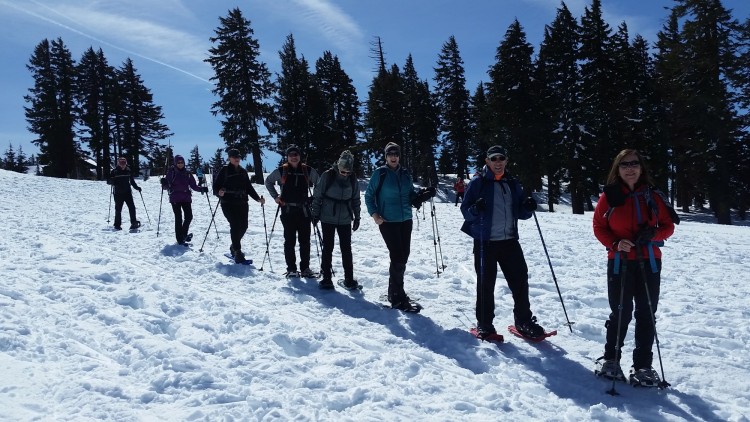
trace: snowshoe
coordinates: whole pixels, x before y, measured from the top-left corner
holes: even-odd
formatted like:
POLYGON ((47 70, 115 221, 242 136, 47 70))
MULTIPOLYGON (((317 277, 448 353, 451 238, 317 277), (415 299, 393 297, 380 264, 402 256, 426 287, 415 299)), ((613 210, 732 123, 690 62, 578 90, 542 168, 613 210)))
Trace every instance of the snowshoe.
POLYGON ((300 278, 300 272, 296 271, 288 271, 283 275, 287 278, 300 278))
POLYGON ((557 331, 545 332, 544 328, 537 324, 537 319, 533 316, 530 320, 514 325, 508 326, 508 330, 513 334, 517 336, 528 340, 532 342, 540 342, 546 338, 557 334, 557 331))
POLYGON ((636 387, 661 387, 661 380, 657 372, 651 367, 646 368, 642 368, 637 370, 631 367, 630 371, 629 380, 630 384, 636 387))
POLYGON ((356 291, 361 291, 362 289, 362 285, 361 285, 356 281, 358 280, 350 280, 338 279, 337 284, 347 290, 353 291, 358 290, 356 291))
POLYGON ((192 233, 189 233, 185 238, 183 243, 190 243, 192 241, 193 235, 192 233))
POLYGON ((606 359, 602 356, 595 361, 595 365, 594 374, 597 376, 606 378, 611 380, 615 380, 625 382, 626 380, 625 376, 619 364, 616 360, 612 359, 606 359))
POLYGON ((298 273, 298 277, 305 278, 316 278, 320 276, 320 274, 314 272, 308 268, 307 268, 298 273))
POLYGON ((494 330, 488 330, 472 327, 469 331, 473 336, 483 341, 491 342, 500 343, 504 342, 504 337, 493 329, 494 330))
POLYGON ((332 280, 328 279, 321 279, 318 284, 320 289, 325 290, 331 290, 335 289, 332 280))

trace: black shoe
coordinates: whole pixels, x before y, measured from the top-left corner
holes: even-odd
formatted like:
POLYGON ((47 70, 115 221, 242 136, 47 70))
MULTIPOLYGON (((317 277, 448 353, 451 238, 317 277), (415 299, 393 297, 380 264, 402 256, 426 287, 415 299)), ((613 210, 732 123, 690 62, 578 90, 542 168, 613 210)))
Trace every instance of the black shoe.
POLYGON ((194 234, 190 233, 185 237, 184 242, 187 243, 192 241, 193 235, 194 234))
POLYGON ((241 263, 245 262, 245 256, 243 252, 238 250, 236 250, 234 254, 234 257, 235 263, 241 263))
POLYGON ((477 328, 477 337, 483 340, 487 338, 498 334, 494 326, 490 324, 491 325, 484 326, 486 325, 479 325, 478 323, 477 328))
POLYGON ((349 280, 344 280, 343 285, 345 288, 351 290, 356 289, 360 287, 358 282, 356 281, 358 280, 351 279, 349 280))
POLYGON ((140 221, 136 221, 132 223, 130 227, 130 230, 134 230, 139 228, 141 225, 140 221))
POLYGON ((321 289, 328 290, 330 290, 335 288, 331 279, 323 279, 318 282, 320 290, 321 289))
POLYGON ((115 231, 119 231, 122 230, 121 226, 113 226, 113 228, 115 231))
POLYGON ((516 323, 516 328, 519 333, 525 337, 532 338, 537 338, 543 336, 545 333, 544 329, 536 323, 537 319, 536 317, 532 317, 531 319, 521 323, 516 323))
POLYGON ((308 268, 303 270, 302 270, 299 275, 303 278, 315 278, 319 275, 315 273, 310 269, 308 268))

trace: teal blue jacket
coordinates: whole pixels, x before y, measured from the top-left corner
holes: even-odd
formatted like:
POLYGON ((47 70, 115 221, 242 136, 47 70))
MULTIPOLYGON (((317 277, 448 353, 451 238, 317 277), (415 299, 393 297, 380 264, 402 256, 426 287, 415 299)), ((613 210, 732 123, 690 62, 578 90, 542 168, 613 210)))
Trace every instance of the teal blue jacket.
POLYGON ((412 219, 412 201, 417 195, 411 176, 408 170, 399 165, 395 170, 385 166, 380 167, 373 172, 365 192, 365 201, 368 212, 371 216, 376 212, 387 222, 402 222, 412 219), (379 192, 376 199, 375 194, 380 182, 382 172, 386 172, 379 192))

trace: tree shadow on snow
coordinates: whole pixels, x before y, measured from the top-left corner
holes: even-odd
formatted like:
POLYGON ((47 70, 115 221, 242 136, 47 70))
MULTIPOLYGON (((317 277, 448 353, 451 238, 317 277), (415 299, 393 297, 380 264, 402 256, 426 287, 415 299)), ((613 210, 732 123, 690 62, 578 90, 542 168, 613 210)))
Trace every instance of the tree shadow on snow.
POLYGON ((607 393, 612 387, 612 381, 597 377, 593 373, 594 361, 589 368, 566 357, 567 352, 555 344, 553 340, 530 344, 543 354, 544 359, 537 356, 529 356, 528 352, 520 349, 503 349, 504 353, 529 369, 545 377, 547 388, 559 397, 569 399, 584 409, 601 404, 629 414, 636 420, 648 420, 659 419, 658 414, 665 413, 673 415, 683 420, 693 421, 702 420, 720 420, 719 416, 713 412, 714 406, 694 394, 687 394, 672 389, 660 390, 652 388, 637 388, 622 382, 615 382, 616 397, 607 393), (633 397, 643 398, 642 405, 633 405, 633 397), (669 399, 677 395, 683 407, 669 399), (690 407, 689 412, 682 408, 686 406, 690 407))
POLYGON ((306 294, 317 299, 321 304, 338 309, 344 314, 352 318, 358 318, 382 325, 391 331, 393 335, 412 342, 431 351, 456 361, 459 366, 476 374, 486 373, 491 368, 484 357, 489 353, 505 354, 506 348, 512 350, 516 346, 503 344, 500 350, 496 345, 488 343, 484 345, 467 331, 455 328, 446 330, 434 323, 432 319, 422 314, 411 314, 385 308, 378 302, 372 302, 366 298, 367 291, 358 291, 350 292, 338 286, 334 290, 321 290, 316 281, 295 279, 289 281, 289 289, 296 294, 306 294))

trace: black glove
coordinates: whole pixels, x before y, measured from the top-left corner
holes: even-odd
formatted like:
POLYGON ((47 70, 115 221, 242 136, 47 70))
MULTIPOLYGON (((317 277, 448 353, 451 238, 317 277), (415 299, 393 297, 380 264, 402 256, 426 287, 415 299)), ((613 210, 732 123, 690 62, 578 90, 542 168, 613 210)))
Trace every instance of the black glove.
POLYGON ((353 232, 358 230, 357 229, 359 228, 360 224, 360 218, 355 218, 353 222, 352 229, 353 232))
POLYGON ((160 182, 162 189, 167 189, 168 187, 168 183, 166 179, 167 178, 163 178, 159 180, 161 181, 160 182))
POLYGON ((470 207, 474 209, 474 214, 478 214, 486 210, 486 203, 484 198, 480 197, 475 202, 475 203, 470 207))
POLYGON ((421 188, 418 193, 418 197, 420 201, 420 202, 424 202, 435 196, 436 192, 436 191, 435 187, 424 187, 426 188, 421 188))
POLYGON ((137 186, 137 187, 134 188, 140 193, 142 190, 142 188, 137 186))
POLYGON ((204 194, 208 192, 208 187, 204 186, 203 187, 199 187, 201 188, 199 189, 202 195, 203 194, 204 194))
POLYGON ((108 178, 106 181, 107 184, 109 185, 113 185, 113 181, 114 182, 112 178, 108 178))
POLYGON ((638 232, 636 236, 636 243, 642 244, 646 244, 650 242, 653 238, 656 232, 656 227, 645 225, 644 224, 638 232))
POLYGON ((533 212, 536 210, 537 206, 538 205, 536 200, 532 197, 528 197, 523 201, 522 205, 525 210, 529 212, 533 212))
POLYGON ((314 226, 318 226, 317 225, 319 221, 319 217, 313 216, 312 219, 312 223, 314 226))

